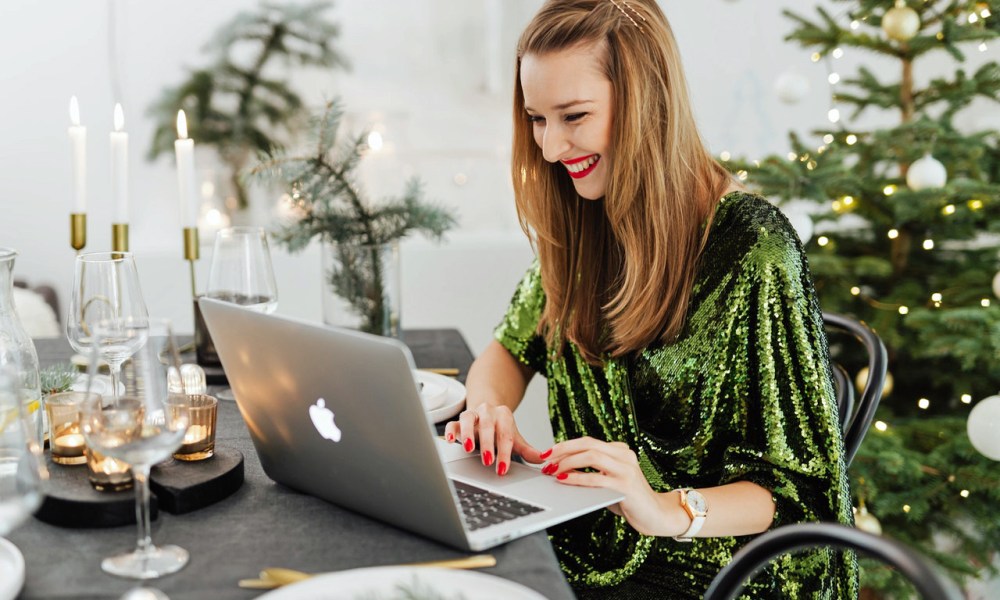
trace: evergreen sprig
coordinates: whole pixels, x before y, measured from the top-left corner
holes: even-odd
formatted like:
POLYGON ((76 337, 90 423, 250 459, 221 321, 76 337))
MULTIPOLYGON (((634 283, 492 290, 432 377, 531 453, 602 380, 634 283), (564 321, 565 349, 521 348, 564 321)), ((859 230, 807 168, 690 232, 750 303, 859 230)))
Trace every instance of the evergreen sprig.
POLYGON ((256 11, 241 12, 220 28, 204 50, 214 56, 213 63, 206 67, 191 70, 187 78, 175 87, 167 88, 147 112, 157 123, 147 158, 152 159, 172 152, 176 137, 175 122, 178 109, 185 109, 189 136, 200 144, 215 147, 222 161, 230 167, 232 183, 241 207, 247 207, 246 191, 239 174, 256 152, 267 152, 283 145, 298 126, 303 108, 303 99, 290 86, 286 68, 290 65, 348 69, 348 60, 332 46, 340 27, 325 20, 324 14, 331 6, 331 2, 321 1, 302 5, 288 5, 264 1, 256 11), (283 70, 274 72, 271 68, 279 59, 283 60, 283 70))
POLYGON ((277 234, 278 241, 292 252, 300 251, 316 238, 333 246, 340 266, 328 274, 328 281, 335 291, 348 302, 364 322, 362 329, 380 334, 387 330, 385 289, 378 248, 417 232, 437 240, 458 222, 446 208, 425 203, 420 181, 415 178, 409 180, 400 196, 373 203, 368 200, 353 173, 367 150, 367 132, 357 135, 339 135, 343 112, 341 105, 335 101, 327 104, 324 111, 312 119, 309 143, 313 150, 305 155, 291 154, 281 148, 260 154, 258 163, 245 173, 249 181, 280 181, 294 203, 296 215, 292 221, 282 224, 277 234))

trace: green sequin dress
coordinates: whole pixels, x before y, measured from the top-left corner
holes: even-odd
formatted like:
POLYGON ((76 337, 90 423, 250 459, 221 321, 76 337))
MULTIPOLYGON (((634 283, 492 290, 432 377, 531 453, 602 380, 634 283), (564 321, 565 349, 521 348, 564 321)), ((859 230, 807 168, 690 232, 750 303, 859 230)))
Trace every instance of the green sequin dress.
MULTIPOLYGON (((638 455, 641 467, 654 490, 664 492, 681 487, 711 487, 739 481, 752 481, 772 491, 776 509, 773 526, 806 521, 853 522, 837 408, 831 380, 821 312, 798 237, 782 213, 759 196, 734 191, 720 201, 693 288, 686 325, 678 339, 668 345, 658 343, 625 358, 605 360, 601 366, 589 366, 570 343, 558 359, 549 354, 536 329, 545 299, 537 264, 524 276, 494 337, 520 361, 548 378, 549 414, 557 442, 586 435, 605 440, 626 442, 638 455)), ((697 538, 691 543, 641 535, 610 511, 601 510, 548 530, 567 579, 581 598, 701 598, 714 577, 751 537, 697 538)), ((856 598, 859 590, 855 555, 822 549, 776 559, 747 586, 747 598, 856 598)))

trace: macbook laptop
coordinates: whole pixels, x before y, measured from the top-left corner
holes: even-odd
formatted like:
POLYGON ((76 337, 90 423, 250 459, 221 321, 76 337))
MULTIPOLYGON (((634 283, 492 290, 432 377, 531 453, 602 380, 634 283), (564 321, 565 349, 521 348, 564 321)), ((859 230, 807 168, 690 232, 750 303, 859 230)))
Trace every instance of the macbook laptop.
POLYGON ((422 403, 413 373, 414 363, 408 348, 398 340, 319 325, 275 315, 261 314, 235 305, 202 298, 199 304, 265 473, 274 481, 355 511, 458 548, 479 551, 618 502, 624 496, 611 490, 566 486, 532 468, 515 463, 503 478, 481 463, 479 456, 465 453, 458 444, 447 444, 437 436, 422 403))

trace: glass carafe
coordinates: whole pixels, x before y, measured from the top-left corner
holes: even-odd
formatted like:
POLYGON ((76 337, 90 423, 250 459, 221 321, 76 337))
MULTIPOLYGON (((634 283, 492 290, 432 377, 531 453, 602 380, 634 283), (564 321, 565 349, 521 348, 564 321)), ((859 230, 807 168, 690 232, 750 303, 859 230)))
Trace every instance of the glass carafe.
POLYGON ((17 374, 18 388, 17 392, 31 421, 39 446, 43 438, 43 415, 37 354, 32 341, 24 329, 16 312, 13 299, 13 269, 17 252, 12 249, 0 247, 0 366, 11 365, 17 374))

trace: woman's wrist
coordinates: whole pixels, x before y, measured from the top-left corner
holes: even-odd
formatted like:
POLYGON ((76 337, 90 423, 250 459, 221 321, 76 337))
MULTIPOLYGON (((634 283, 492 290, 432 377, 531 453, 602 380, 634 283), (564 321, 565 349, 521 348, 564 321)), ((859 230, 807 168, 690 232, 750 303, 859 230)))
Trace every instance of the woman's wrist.
POLYGON ((680 493, 676 490, 659 493, 658 498, 663 516, 662 522, 663 526, 662 531, 657 534, 662 537, 675 537, 680 535, 687 531, 691 524, 691 518, 681 505, 680 498, 680 493))

